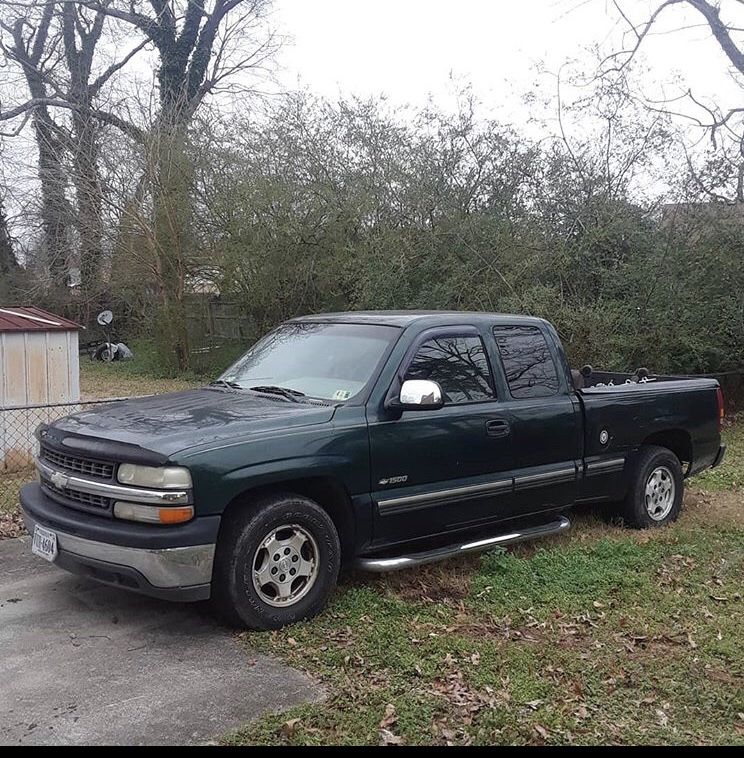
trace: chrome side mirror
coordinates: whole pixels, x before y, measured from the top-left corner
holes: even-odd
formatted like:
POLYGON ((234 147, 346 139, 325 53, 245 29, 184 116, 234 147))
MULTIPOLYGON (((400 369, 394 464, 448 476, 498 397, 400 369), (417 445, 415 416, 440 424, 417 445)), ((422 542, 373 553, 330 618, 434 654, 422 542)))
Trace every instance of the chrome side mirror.
POLYGON ((441 387, 437 382, 426 380, 406 380, 402 384, 398 399, 392 403, 392 406, 400 410, 437 410, 444 406, 444 402, 441 387))

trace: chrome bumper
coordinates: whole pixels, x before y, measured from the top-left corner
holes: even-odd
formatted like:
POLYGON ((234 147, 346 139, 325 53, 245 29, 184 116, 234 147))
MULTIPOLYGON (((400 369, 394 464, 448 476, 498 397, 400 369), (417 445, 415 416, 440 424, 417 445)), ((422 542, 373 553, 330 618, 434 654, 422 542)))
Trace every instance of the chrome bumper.
MULTIPOLYGON (((53 529, 56 534, 59 554, 70 560, 82 559, 134 571, 141 575, 154 590, 172 590, 207 585, 211 582, 214 556, 216 546, 212 544, 160 549, 150 549, 126 547, 85 539, 53 529)), ((23 516, 27 530, 32 534, 37 521, 24 512, 23 516)), ((145 587, 137 587, 141 591, 148 593, 145 587)), ((48 528, 42 522, 41 526, 48 528)))

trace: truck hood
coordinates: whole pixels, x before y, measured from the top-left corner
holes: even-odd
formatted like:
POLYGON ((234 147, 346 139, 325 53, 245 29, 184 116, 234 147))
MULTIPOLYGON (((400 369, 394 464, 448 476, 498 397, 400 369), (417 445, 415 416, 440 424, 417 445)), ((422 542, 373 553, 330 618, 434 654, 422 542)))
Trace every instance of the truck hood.
POLYGON ((295 403, 247 392, 205 387, 205 388, 122 401, 100 406, 61 419, 52 424, 53 431, 126 443, 167 456, 191 447, 243 438, 273 430, 281 430, 329 422, 333 416, 336 407, 301 402, 295 403))

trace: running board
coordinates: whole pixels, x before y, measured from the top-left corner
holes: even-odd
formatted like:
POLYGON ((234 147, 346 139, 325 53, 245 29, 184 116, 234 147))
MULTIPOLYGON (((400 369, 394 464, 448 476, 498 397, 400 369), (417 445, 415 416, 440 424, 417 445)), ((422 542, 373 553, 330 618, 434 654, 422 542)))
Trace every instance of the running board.
POLYGON ((438 548, 433 550, 394 557, 377 558, 373 557, 362 557, 357 559, 356 567, 362 570, 377 573, 381 573, 414 567, 443 560, 467 553, 485 550, 493 547, 513 544, 524 541, 561 533, 569 529, 571 524, 568 518, 561 516, 557 520, 544 524, 480 540, 438 548))

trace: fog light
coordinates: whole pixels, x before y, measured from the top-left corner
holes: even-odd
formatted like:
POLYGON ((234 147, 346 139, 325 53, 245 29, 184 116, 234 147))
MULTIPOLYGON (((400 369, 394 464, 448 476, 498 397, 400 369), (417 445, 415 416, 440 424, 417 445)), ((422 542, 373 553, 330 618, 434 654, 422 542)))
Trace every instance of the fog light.
POLYGON ((119 501, 114 504, 114 517, 121 519, 150 523, 169 524, 183 523, 191 520, 195 514, 192 506, 178 507, 160 507, 119 501))

